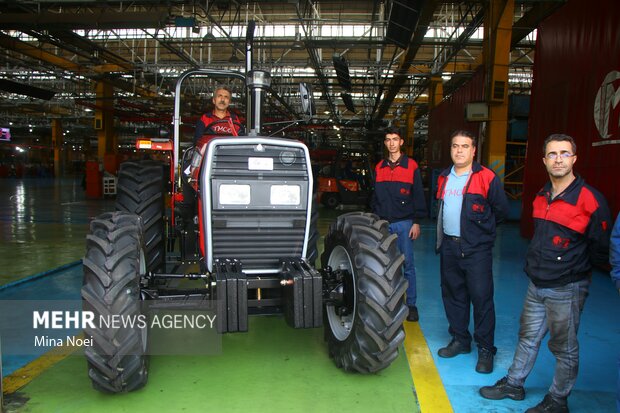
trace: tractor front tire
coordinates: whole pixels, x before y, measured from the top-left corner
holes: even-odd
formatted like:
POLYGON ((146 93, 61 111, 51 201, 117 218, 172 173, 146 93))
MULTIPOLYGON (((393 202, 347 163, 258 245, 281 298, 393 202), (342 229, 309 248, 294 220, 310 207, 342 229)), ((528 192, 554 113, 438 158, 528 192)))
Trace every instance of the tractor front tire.
POLYGON ((148 358, 147 354, 148 328, 145 317, 141 315, 140 280, 146 269, 142 224, 139 216, 124 212, 116 212, 101 214, 91 222, 83 265, 84 274, 81 292, 83 303, 83 310, 94 313, 93 327, 85 328, 84 333, 87 338, 92 337, 93 345, 85 348, 89 376, 94 388, 105 393, 118 393, 134 391, 144 386, 148 378, 148 358), (131 327, 119 327, 112 324, 113 319, 132 320, 136 323, 131 327))
POLYGON ((165 262, 165 233, 164 218, 165 212, 164 203, 165 185, 163 163, 146 159, 141 161, 130 161, 122 163, 119 171, 117 187, 116 210, 129 212, 141 216, 143 224, 146 250, 146 263, 148 271, 157 271, 163 269, 165 262))
POLYGON ((398 356, 399 347, 404 340, 403 323, 408 313, 408 309, 405 303, 405 295, 407 284, 402 272, 403 257, 398 250, 396 235, 389 234, 388 223, 369 213, 354 212, 338 216, 336 222, 331 225, 325 240, 325 248, 322 257, 322 268, 332 267, 332 274, 337 273, 341 275, 341 283, 337 289, 343 298, 338 304, 328 301, 325 307, 325 335, 328 342, 329 352, 337 366, 347 371, 356 371, 362 373, 373 373, 388 367, 398 356))

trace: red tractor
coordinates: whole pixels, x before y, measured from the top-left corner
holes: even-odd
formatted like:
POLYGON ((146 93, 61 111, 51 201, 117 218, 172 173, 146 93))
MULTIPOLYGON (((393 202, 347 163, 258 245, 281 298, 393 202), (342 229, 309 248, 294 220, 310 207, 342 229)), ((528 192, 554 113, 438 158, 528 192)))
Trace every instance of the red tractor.
MULTIPOLYGON (((147 383, 149 364, 150 311, 154 308, 191 309, 213 314, 218 334, 248 331, 248 314, 267 311, 281 313, 292 328, 324 328, 329 351, 337 366, 349 371, 371 373, 386 368, 398 355, 398 349, 404 339, 403 323, 408 311, 404 301, 406 283, 401 270, 403 259, 397 248, 395 236, 388 233, 388 223, 371 214, 359 212, 342 215, 332 224, 324 240, 324 252, 317 267, 317 213, 309 151, 302 142, 261 135, 261 102, 269 87, 269 73, 251 70, 246 74, 230 71, 190 70, 180 76, 176 85, 170 175, 165 177, 163 163, 147 160, 125 162, 121 165, 117 187, 116 211, 100 215, 91 222, 83 262, 84 274, 82 291, 83 311, 93 312, 96 322, 84 331, 95 343, 85 350, 89 377, 95 389, 108 393, 129 392, 140 388, 147 383), (225 77, 243 80, 249 89, 247 124, 248 137, 219 137, 208 142, 194 178, 197 190, 189 192, 195 198, 188 202, 186 187, 192 177, 185 173, 191 145, 182 134, 181 100, 193 89, 182 86, 192 77, 202 78, 225 77), (147 320, 120 328, 97 321, 111 318, 147 320)), ((251 67, 251 45, 247 49, 247 67, 251 67)))
POLYGON ((346 150, 342 150, 334 151, 334 156, 326 163, 321 167, 318 173, 318 191, 319 201, 327 208, 334 209, 342 205, 353 205, 368 206, 372 195, 372 184, 374 180, 374 171, 371 164, 371 157, 369 153, 361 150, 346 150))

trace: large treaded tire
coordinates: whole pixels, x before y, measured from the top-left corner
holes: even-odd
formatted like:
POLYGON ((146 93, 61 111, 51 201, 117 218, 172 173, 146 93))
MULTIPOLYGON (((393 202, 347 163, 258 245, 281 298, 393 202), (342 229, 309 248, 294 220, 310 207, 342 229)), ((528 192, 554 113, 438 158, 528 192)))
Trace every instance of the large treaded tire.
POLYGON ((396 235, 389 235, 388 223, 369 213, 355 212, 339 216, 330 227, 325 239, 325 249, 322 255, 322 268, 329 266, 334 270, 346 270, 350 276, 343 284, 345 300, 348 304, 348 314, 344 315, 332 303, 325 306, 325 326, 330 355, 338 366, 347 371, 355 371, 363 373, 377 372, 389 366, 398 356, 399 347, 405 339, 403 323, 408 313, 405 298, 407 283, 402 272, 403 257, 398 250, 396 235))
POLYGON ((157 161, 147 160, 140 161, 129 161, 121 164, 118 177, 117 187, 116 210, 130 212, 141 216, 143 225, 146 249, 147 271, 157 271, 163 269, 165 262, 165 236, 164 217, 165 213, 164 202, 165 186, 163 164, 157 161))
POLYGON ((121 319, 141 319, 140 280, 145 271, 144 246, 140 217, 126 212, 115 212, 100 215, 91 222, 83 265, 84 276, 82 290, 83 310, 95 313, 94 328, 86 328, 84 332, 86 337, 93 337, 93 345, 85 348, 85 354, 88 365, 88 373, 94 388, 105 393, 117 393, 137 390, 146 384, 148 377, 147 335, 148 327, 144 321, 141 327, 138 323, 132 328, 116 328, 112 325, 108 326, 100 322, 100 317, 109 320, 114 316, 121 319))

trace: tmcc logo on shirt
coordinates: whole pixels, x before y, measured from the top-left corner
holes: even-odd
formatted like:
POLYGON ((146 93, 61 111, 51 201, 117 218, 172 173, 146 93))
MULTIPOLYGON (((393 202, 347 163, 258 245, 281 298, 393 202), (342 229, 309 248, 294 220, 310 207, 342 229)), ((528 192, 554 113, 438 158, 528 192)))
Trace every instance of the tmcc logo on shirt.
POLYGON ((232 133, 231 129, 229 126, 225 125, 214 125, 209 127, 215 132, 218 133, 225 133, 229 134, 232 133))
POLYGON ((462 197, 463 195, 463 190, 462 188, 460 189, 448 189, 444 190, 443 198, 450 197, 462 197))

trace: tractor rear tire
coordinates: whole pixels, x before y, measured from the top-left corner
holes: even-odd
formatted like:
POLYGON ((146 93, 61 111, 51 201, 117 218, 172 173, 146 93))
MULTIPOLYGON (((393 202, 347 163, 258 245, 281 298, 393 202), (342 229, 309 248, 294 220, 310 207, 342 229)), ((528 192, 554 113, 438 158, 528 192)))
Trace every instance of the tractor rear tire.
POLYGON ((84 333, 87 338, 92 337, 93 345, 85 348, 89 376, 94 388, 105 393, 117 393, 134 391, 144 386, 148 378, 148 358, 147 354, 148 328, 145 316, 141 315, 140 280, 146 269, 142 225, 139 216, 125 212, 104 213, 90 222, 90 233, 87 237, 86 254, 83 260, 84 277, 81 292, 83 303, 83 310, 94 313, 93 328, 86 327, 84 333), (111 323, 103 324, 102 319, 110 321, 116 318, 122 320, 133 320, 137 322, 133 327, 119 328, 111 323))
POLYGON ((163 269, 165 262, 165 234, 164 217, 165 213, 164 204, 165 185, 163 163, 146 159, 141 161, 129 161, 121 164, 119 172, 117 187, 116 210, 129 212, 139 215, 142 219, 145 238, 147 271, 157 271, 163 269))
POLYGON ((362 373, 373 373, 388 367, 398 356, 399 346, 403 343, 405 336, 403 323, 408 313, 405 298, 407 283, 402 272, 403 257, 398 250, 396 235, 389 234, 388 223, 373 214, 358 212, 339 215, 336 222, 332 224, 325 238, 325 249, 322 255, 322 268, 331 267, 334 272, 340 270, 346 276, 342 283, 343 299, 341 305, 327 303, 324 310, 326 335, 330 355, 338 366, 347 371, 356 371, 362 373))

